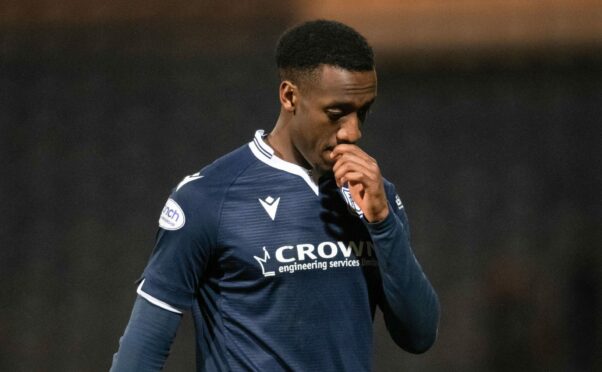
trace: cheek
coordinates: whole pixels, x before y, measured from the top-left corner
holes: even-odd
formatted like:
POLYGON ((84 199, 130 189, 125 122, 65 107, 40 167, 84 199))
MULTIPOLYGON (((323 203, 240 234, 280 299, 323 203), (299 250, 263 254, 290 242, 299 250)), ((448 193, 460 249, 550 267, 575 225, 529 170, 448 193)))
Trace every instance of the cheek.
POLYGON ((292 137, 291 139, 296 149, 306 160, 311 161, 313 157, 314 149, 315 144, 312 135, 312 130, 311 125, 309 125, 307 121, 301 122, 301 120, 298 124, 292 133, 292 137))
POLYGON ((336 145, 336 135, 334 126, 329 120, 325 113, 319 110, 308 107, 302 107, 297 114, 297 124, 295 132, 295 140, 297 149, 301 152, 304 157, 312 162, 323 162, 318 159, 328 159, 328 154, 323 150, 327 147, 333 145, 333 140, 336 145))

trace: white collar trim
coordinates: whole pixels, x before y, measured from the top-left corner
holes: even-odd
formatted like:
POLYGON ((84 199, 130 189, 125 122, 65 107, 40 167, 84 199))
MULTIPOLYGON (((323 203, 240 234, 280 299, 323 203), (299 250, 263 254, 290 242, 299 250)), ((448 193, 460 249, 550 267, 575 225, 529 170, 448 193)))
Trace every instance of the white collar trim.
POLYGON ((298 165, 285 161, 274 154, 274 150, 263 140, 264 134, 264 130, 256 130, 254 138, 249 144, 250 149, 257 158, 264 163, 274 168, 293 174, 300 176, 309 186, 316 195, 320 194, 318 186, 309 175, 308 170, 298 165))

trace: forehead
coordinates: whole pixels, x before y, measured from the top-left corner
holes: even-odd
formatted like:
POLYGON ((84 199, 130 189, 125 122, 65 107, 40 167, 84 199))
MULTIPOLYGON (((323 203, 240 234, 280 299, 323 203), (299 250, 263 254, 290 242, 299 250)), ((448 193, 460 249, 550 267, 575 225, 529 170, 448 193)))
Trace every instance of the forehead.
POLYGON ((377 79, 375 71, 352 71, 333 66, 325 65, 320 67, 316 77, 311 84, 312 86, 309 93, 316 99, 323 100, 334 100, 356 102, 373 100, 376 95, 377 89, 377 79))

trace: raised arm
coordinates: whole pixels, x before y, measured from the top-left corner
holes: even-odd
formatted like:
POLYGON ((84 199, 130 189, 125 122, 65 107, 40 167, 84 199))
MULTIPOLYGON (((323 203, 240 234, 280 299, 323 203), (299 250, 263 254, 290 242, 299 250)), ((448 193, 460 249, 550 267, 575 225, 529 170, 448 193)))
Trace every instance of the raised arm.
POLYGON ((421 353, 426 351, 432 346, 436 339, 440 314, 440 307, 437 295, 414 255, 409 242, 409 226, 400 201, 400 206, 389 206, 390 212, 386 219, 375 224, 365 223, 372 237, 378 259, 382 283, 382 294, 379 299, 379 306, 383 312, 386 325, 391 336, 396 343, 406 351, 414 353, 421 353))
POLYGON ((331 156, 336 160, 333 170, 338 187, 347 187, 355 203, 363 213, 364 221, 371 235, 377 255, 382 282, 382 294, 379 299, 379 305, 383 311, 388 331, 399 346, 412 353, 420 353, 429 349, 436 339, 438 327, 440 308, 437 296, 414 255, 410 245, 408 222, 403 207, 392 185, 386 187, 377 162, 355 144, 342 144, 335 147, 331 156))

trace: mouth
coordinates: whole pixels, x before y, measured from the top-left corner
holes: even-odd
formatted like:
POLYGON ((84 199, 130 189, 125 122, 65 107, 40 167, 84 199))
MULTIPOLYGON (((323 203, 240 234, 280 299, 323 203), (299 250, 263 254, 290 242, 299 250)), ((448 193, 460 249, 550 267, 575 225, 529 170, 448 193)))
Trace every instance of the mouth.
POLYGON ((329 159, 330 157, 330 155, 334 149, 334 146, 329 146, 324 149, 324 153, 326 154, 329 159))
POLYGON ((326 147, 323 152, 324 156, 324 159, 327 165, 331 168, 334 164, 336 161, 335 159, 331 158, 332 151, 334 150, 334 146, 328 146, 330 147, 326 147))
POLYGON ((337 144, 332 144, 334 145, 328 145, 325 147, 325 151, 333 151, 337 144))

